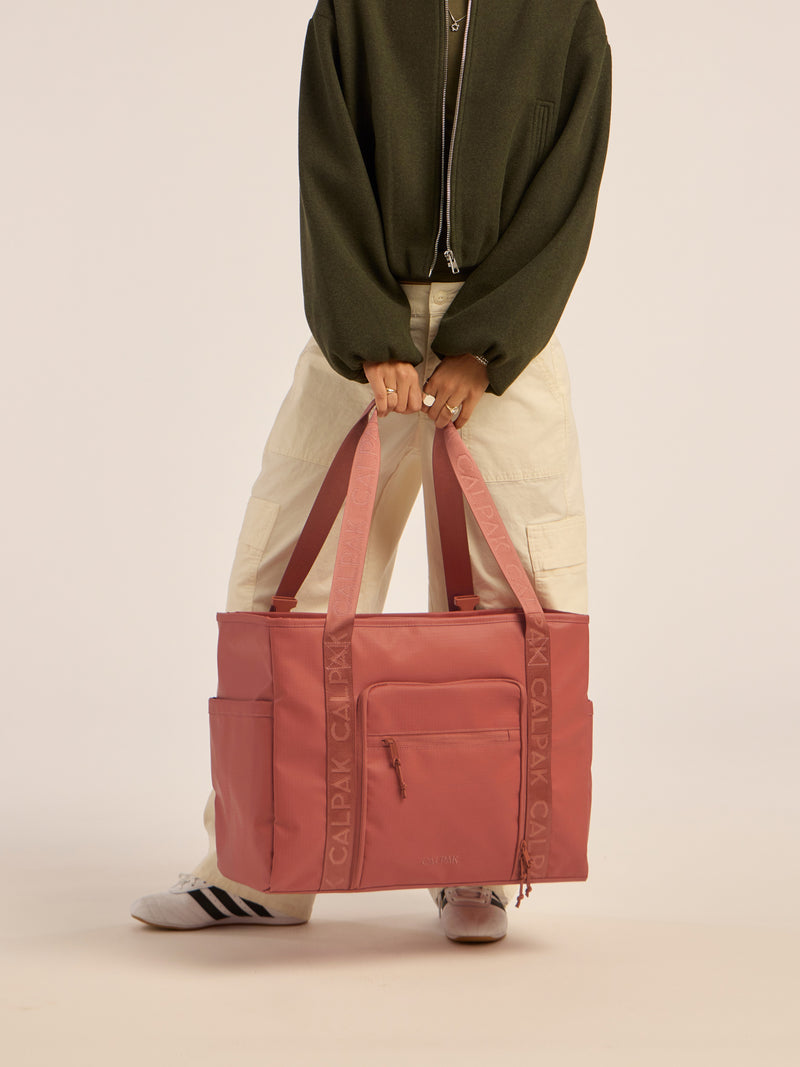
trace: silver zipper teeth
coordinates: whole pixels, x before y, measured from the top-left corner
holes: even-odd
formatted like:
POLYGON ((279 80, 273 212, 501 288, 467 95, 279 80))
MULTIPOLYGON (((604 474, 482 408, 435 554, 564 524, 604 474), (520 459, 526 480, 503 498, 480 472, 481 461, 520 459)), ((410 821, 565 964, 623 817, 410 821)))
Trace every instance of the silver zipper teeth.
POLYGON ((450 246, 450 232, 451 172, 456 128, 458 119, 467 44, 472 0, 468 0, 464 37, 458 83, 456 103, 454 114, 453 125, 450 136, 450 146, 447 172, 446 207, 446 243, 444 255, 453 274, 459 273, 460 269, 450 246))
POLYGON ((445 145, 446 141, 445 134, 446 104, 448 41, 447 30, 447 0, 444 0, 444 7, 442 14, 444 29, 444 75, 442 103, 442 138, 441 161, 441 180, 439 204, 439 222, 434 244, 433 259, 428 274, 429 278, 435 267, 438 250, 439 238, 441 234, 443 215, 443 206, 445 179, 445 145))

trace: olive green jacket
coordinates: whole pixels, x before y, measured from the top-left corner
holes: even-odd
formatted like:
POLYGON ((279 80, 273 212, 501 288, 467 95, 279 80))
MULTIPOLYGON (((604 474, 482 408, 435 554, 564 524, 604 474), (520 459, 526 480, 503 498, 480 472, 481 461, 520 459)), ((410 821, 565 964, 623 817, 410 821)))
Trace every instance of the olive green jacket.
POLYGON ((444 145, 447 0, 319 0, 308 23, 301 68, 298 122, 301 262, 305 311, 311 331, 332 367, 347 379, 366 382, 362 361, 401 360, 417 365, 423 360, 410 335, 410 307, 400 281, 427 281, 445 253, 454 279, 464 282, 442 317, 431 348, 441 359, 470 351, 488 358, 489 392, 500 395, 550 340, 587 256, 610 130, 612 63, 605 25, 595 0, 468 0, 460 77, 451 144, 444 145))

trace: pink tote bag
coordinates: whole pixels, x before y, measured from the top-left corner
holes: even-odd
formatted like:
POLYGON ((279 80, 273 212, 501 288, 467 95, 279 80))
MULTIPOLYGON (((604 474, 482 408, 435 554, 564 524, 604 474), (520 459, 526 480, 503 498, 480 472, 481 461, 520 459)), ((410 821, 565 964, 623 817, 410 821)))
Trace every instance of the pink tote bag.
POLYGON ((208 701, 218 867, 230 879, 266 892, 346 892, 453 885, 520 884, 517 907, 535 882, 586 881, 591 789, 593 706, 588 696, 589 615, 543 610, 473 458, 452 423, 434 432, 433 471, 449 611, 413 613, 356 613, 380 465, 380 443, 374 399, 347 435, 330 466, 268 612, 218 612, 218 690, 208 701), (519 606, 482 610, 473 591, 464 506, 466 500, 519 606), (328 606, 326 613, 294 611, 297 592, 345 503, 328 606))

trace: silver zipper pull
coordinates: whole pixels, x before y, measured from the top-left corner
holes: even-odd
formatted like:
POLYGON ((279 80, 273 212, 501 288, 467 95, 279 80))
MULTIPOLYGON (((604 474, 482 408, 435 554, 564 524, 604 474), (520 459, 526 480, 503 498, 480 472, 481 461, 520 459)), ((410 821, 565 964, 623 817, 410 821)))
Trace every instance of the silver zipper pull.
POLYGON ((445 249, 444 256, 452 273, 455 274, 460 272, 460 269, 456 261, 454 254, 451 249, 445 249))

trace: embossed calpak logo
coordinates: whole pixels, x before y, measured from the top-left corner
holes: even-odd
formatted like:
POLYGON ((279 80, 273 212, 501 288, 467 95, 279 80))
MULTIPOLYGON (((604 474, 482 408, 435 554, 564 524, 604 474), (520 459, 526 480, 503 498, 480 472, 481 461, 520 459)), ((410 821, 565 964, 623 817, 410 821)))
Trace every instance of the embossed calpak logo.
POLYGON ((454 433, 445 442, 458 479, 468 496, 469 505, 487 541, 491 537, 496 558, 525 612, 526 687, 528 703, 528 806, 525 830, 525 837, 530 855, 529 876, 545 877, 548 865, 552 799, 551 756, 552 710, 549 631, 543 613, 531 594, 531 583, 473 458, 464 450, 460 438, 454 433))
POLYGON ((325 872, 324 885, 330 889, 348 889, 349 869, 353 853, 353 757, 352 753, 353 715, 350 648, 349 642, 338 643, 334 640, 325 640, 325 678, 328 754, 328 793, 325 872))
POLYGON ((326 711, 327 784, 326 837, 321 889, 346 890, 350 888, 354 855, 356 811, 355 754, 356 749, 355 710, 352 670, 352 629, 361 581, 377 478, 374 453, 379 446, 377 426, 373 418, 364 430, 355 455, 345 503, 323 639, 323 656, 326 711))
POLYGON ((459 857, 455 855, 448 855, 444 856, 422 857, 421 863, 428 865, 451 864, 457 864, 459 861, 459 857))

